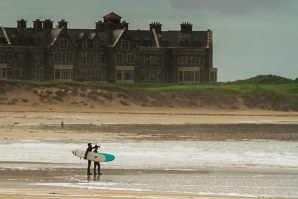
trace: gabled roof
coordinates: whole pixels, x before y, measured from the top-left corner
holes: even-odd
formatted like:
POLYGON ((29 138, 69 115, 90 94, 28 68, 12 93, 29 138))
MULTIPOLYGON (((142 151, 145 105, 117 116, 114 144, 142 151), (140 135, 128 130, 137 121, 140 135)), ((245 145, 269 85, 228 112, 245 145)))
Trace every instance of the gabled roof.
POLYGON ((113 12, 112 12, 108 14, 103 17, 105 19, 121 19, 122 17, 118 15, 113 12))
POLYGON ((63 28, 54 28, 56 29, 52 29, 50 32, 49 45, 52 45, 50 46, 54 45, 54 44, 59 37, 61 33, 63 30, 63 28))
POLYGON ((7 44, 10 45, 11 45, 11 43, 6 31, 4 27, 1 26, 0 29, 0 38, 4 38, 7 44))
POLYGON ((114 30, 112 33, 112 39, 111 43, 112 47, 115 47, 123 34, 124 33, 126 29, 121 29, 123 30, 114 30))

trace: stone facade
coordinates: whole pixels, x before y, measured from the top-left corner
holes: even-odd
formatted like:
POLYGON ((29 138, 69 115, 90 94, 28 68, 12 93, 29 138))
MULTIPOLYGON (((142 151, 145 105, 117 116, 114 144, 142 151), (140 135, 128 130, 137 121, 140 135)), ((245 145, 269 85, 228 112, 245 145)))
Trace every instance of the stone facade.
POLYGON ((55 29, 52 21, 48 19, 42 21, 38 19, 33 22, 33 28, 28 28, 25 20, 18 20, 16 28, 1 27, 0 32, 0 79, 36 80, 75 81, 94 81, 103 82, 136 83, 156 82, 163 83, 194 83, 217 82, 217 69, 213 67, 213 50, 212 31, 192 31, 192 24, 186 22, 182 23, 180 31, 162 31, 162 24, 155 22, 151 23, 148 30, 129 30, 128 23, 120 19, 122 18, 113 12, 103 17, 103 21, 95 22, 95 29, 69 29, 67 21, 61 19, 55 29))

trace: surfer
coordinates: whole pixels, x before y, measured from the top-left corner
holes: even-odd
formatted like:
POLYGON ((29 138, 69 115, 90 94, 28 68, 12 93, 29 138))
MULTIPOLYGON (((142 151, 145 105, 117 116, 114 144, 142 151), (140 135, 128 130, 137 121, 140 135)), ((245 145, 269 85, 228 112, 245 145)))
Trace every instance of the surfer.
MULTIPOLYGON (((94 148, 96 147, 98 146, 96 144, 93 148, 91 143, 88 143, 88 148, 86 150, 85 154, 84 159, 87 159, 88 152, 92 152, 92 149, 96 149, 94 148)), ((91 171, 90 173, 91 162, 89 159, 88 162, 87 175, 92 175, 91 171)))
MULTIPOLYGON (((94 162, 94 175, 96 175, 96 168, 97 166, 98 174, 99 175, 103 174, 100 172, 100 163, 95 161, 94 162)), ((94 153, 98 153, 98 148, 101 147, 96 145, 94 150, 93 151, 94 153)))

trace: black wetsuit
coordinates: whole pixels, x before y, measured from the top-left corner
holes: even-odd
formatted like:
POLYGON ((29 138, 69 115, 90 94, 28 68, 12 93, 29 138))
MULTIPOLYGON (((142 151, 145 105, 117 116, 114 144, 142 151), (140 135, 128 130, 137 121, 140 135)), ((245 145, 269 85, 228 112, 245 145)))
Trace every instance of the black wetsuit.
MULTIPOLYGON (((96 175, 96 168, 97 166, 98 174, 98 175, 102 174, 100 172, 100 163, 98 162, 94 162, 94 175, 96 175)), ((93 153, 94 151, 94 153, 98 153, 97 149, 94 149, 93 153)))
MULTIPOLYGON (((88 147, 86 151, 84 159, 85 158, 86 160, 88 152, 92 152, 92 149, 96 148, 94 147, 88 147)), ((88 162, 88 166, 87 171, 87 175, 91 175, 90 169, 91 165, 91 161, 89 159, 88 162)))

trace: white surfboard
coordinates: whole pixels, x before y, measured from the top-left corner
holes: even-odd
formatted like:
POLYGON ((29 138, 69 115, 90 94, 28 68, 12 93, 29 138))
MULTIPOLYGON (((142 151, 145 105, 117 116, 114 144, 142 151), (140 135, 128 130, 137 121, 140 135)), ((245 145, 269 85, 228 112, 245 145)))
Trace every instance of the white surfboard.
MULTIPOLYGON (((97 162, 104 162, 106 161, 106 157, 105 156, 98 153, 90 152, 88 152, 86 159, 89 160, 97 162)), ((85 152, 87 151, 76 149, 71 151, 73 152, 72 153, 76 156, 82 158, 86 157, 85 156, 85 152)))
MULTIPOLYGON (((100 153, 88 152, 86 159, 89 160, 99 162, 110 162, 114 160, 115 160, 115 156, 112 154, 104 153, 100 153)), ((82 158, 86 157, 85 156, 85 152, 87 151, 76 149, 71 151, 73 152, 72 153, 76 156, 82 158)))

